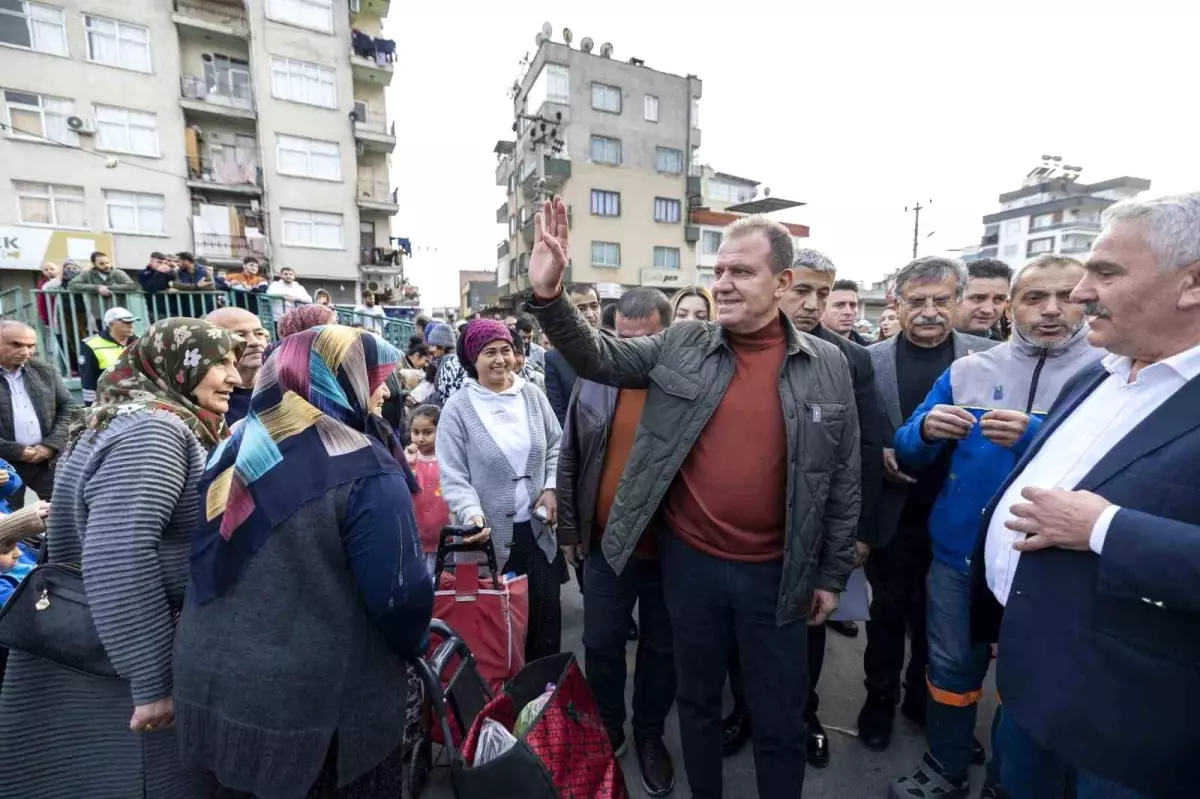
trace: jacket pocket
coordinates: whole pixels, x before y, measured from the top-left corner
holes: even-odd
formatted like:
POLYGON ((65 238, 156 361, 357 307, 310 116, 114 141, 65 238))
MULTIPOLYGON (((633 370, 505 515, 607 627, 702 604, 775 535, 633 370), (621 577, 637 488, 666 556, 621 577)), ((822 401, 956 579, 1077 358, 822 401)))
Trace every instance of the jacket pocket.
POLYGON ((661 438, 670 439, 677 435, 693 414, 703 386, 695 379, 660 363, 653 368, 649 375, 652 385, 652 393, 656 388, 663 396, 653 403, 648 402, 642 415, 641 424, 643 428, 661 438))
POLYGON ((806 402, 804 406, 803 420, 804 428, 804 450, 801 454, 803 468, 805 472, 828 471, 834 467, 839 444, 845 429, 847 414, 846 404, 834 402, 806 402))

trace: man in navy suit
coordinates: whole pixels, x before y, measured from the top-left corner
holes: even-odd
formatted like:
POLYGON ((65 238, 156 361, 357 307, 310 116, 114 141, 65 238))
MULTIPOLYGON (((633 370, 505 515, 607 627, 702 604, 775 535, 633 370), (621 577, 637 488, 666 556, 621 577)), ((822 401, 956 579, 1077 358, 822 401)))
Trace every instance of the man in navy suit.
POLYGON ((999 643, 998 689, 1005 708, 999 737, 1004 787, 1014 799, 1122 799, 1196 797, 1200 755, 1200 523, 1200 192, 1143 202, 1129 201, 1111 207, 1073 296, 1091 318, 1090 343, 1111 353, 1098 364, 1085 369, 1066 385, 1048 420, 984 515, 983 531, 972 559, 974 586, 973 622, 976 636, 999 643))

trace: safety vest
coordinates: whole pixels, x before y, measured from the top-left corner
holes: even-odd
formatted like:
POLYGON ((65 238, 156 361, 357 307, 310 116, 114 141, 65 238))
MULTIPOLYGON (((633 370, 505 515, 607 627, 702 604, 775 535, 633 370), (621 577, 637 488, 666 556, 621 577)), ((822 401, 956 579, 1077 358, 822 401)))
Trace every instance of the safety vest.
POLYGON ((92 335, 83 342, 93 351, 102 372, 114 364, 124 349, 124 346, 100 335, 92 335))

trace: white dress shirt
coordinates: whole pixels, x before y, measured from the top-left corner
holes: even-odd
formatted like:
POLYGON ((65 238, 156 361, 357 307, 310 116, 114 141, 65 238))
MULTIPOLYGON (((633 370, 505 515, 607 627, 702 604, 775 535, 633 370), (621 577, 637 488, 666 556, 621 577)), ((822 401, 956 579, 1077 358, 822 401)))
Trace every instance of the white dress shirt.
POLYGON ((41 427, 33 404, 25 386, 25 369, 23 367, 15 371, 0 368, 9 386, 14 434, 14 442, 23 446, 34 446, 42 443, 41 427))
MULTIPOLYGON (((1014 517, 1010 510, 1013 505, 1025 502, 1020 493, 1028 486, 1073 490, 1100 460, 1177 391, 1200 374, 1200 344, 1181 353, 1142 369, 1131 382, 1132 360, 1123 356, 1107 355, 1101 363, 1110 375, 1062 423, 1043 444, 1039 451, 1003 494, 990 521, 985 544, 986 578, 990 589, 1002 605, 1006 605, 1020 555, 1012 546, 1025 535, 1006 528, 1005 523, 1014 517)), ((1094 525, 1088 545, 1095 553, 1101 553, 1111 520, 1121 508, 1109 505, 1094 525)))

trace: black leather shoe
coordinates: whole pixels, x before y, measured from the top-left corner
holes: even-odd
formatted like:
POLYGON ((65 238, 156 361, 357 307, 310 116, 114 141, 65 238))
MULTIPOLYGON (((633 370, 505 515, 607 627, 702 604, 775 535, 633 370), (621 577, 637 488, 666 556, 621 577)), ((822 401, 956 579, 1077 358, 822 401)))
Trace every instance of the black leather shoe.
POLYGON ((722 757, 726 758, 736 755, 746 744, 752 736, 752 726, 749 711, 736 707, 722 722, 722 757))
POLYGON ((830 621, 826 623, 829 628, 847 637, 856 638, 859 634, 859 627, 856 621, 830 621))
POLYGON ((643 739, 635 739, 635 747, 643 788, 649 796, 666 796, 673 791, 675 784, 674 768, 670 755, 661 737, 643 739))
POLYGON ((882 692, 870 692, 858 716, 858 726, 859 738, 865 746, 873 751, 885 751, 891 742, 895 712, 895 703, 891 696, 882 692))
POLYGON ((830 750, 828 737, 820 721, 814 718, 807 721, 807 763, 814 768, 825 768, 829 766, 830 760, 830 750))
POLYGON ((986 752, 982 744, 977 738, 973 738, 972 743, 972 765, 981 766, 986 764, 987 756, 986 752))

